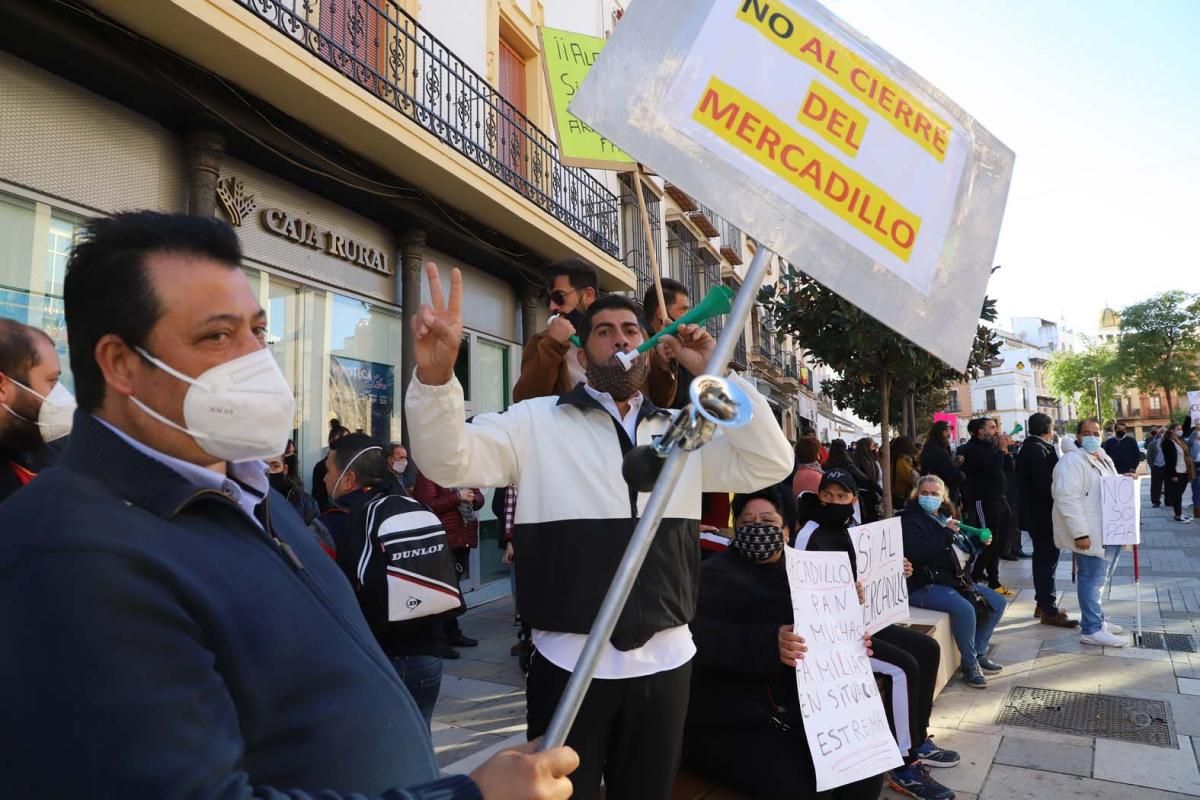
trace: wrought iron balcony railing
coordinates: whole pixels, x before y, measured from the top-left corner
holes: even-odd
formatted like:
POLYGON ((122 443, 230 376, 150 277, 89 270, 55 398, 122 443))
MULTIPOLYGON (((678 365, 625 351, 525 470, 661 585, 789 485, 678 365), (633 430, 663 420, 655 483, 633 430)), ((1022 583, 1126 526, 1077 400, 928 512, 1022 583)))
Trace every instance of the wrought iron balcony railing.
POLYGON ((388 104, 506 184, 614 258, 620 258, 618 229, 619 199, 584 169, 566 166, 560 161, 556 141, 541 130, 482 76, 464 62, 392 0, 235 0, 306 50, 388 104))
POLYGON ((738 340, 735 346, 734 352, 730 362, 730 366, 737 369, 742 370, 746 369, 748 365, 747 358, 747 351, 744 333, 738 340))

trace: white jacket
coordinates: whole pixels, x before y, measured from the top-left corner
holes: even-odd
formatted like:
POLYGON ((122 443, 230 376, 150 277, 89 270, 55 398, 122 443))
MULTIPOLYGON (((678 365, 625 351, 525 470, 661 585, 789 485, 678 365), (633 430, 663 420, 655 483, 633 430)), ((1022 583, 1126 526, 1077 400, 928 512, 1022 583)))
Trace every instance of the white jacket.
POLYGON ((1107 454, 1102 450, 1092 457, 1079 447, 1065 452, 1054 469, 1052 485, 1054 504, 1052 512, 1055 544, 1060 548, 1088 556, 1103 557, 1101 481, 1103 476, 1118 476, 1115 466, 1107 454), (1090 547, 1086 550, 1078 548, 1075 539, 1090 536, 1090 547))

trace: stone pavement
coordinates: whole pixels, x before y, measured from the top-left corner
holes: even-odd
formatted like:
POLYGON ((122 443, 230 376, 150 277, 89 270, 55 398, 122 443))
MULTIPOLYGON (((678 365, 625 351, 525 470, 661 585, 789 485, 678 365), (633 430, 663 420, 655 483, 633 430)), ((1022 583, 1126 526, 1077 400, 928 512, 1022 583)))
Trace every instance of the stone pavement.
MULTIPOLYGON (((1064 797, 1153 800, 1200 795, 1200 654, 1136 648, 1098 648, 1081 645, 1076 631, 1040 625, 1035 619, 1030 561, 1002 562, 1002 579, 1017 592, 993 640, 993 657, 1007 666, 986 690, 971 689, 954 679, 936 701, 931 726, 939 744, 959 751, 964 759, 958 768, 935 770, 935 777, 955 790, 961 800, 1041 800, 1064 797), (1179 746, 1170 748, 996 724, 1009 690, 1015 686, 1054 689, 1166 701, 1179 746)), ((524 740, 523 679, 509 649, 515 641, 511 601, 506 598, 472 609, 461 622, 465 632, 482 640, 478 648, 463 649, 463 659, 448 662, 434 724, 434 741, 440 764, 446 771, 468 772, 498 748, 524 740)), ((1148 481, 1142 480, 1141 610, 1144 631, 1200 635, 1200 524, 1182 525, 1173 521, 1168 511, 1149 507, 1148 481)), ((1132 631, 1137 616, 1130 553, 1124 552, 1118 565, 1106 609, 1112 620, 1132 631)), ((1078 616, 1068 557, 1063 558, 1057 580, 1065 609, 1078 616)), ((898 794, 885 789, 884 797, 897 798, 898 794)))

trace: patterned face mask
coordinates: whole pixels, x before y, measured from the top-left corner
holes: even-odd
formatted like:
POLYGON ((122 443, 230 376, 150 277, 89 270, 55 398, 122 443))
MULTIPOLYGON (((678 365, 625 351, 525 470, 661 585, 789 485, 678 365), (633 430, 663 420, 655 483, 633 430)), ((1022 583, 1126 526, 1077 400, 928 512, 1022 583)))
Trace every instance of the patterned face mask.
POLYGON ((780 527, 772 525, 756 523, 737 527, 729 547, 743 557, 754 562, 763 563, 782 550, 784 543, 784 533, 780 527))
POLYGON ((644 354, 627 370, 614 356, 605 364, 590 364, 586 373, 588 384, 597 391, 610 394, 617 401, 626 401, 643 388, 649 369, 649 361, 644 354))

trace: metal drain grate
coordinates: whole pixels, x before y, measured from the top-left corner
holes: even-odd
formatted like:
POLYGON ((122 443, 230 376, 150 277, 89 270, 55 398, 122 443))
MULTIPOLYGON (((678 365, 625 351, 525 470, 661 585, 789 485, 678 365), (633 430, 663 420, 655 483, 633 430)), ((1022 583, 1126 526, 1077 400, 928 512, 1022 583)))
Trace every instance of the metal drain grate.
POLYGON ((1176 652, 1191 653, 1197 653, 1195 639, 1191 636, 1186 634, 1151 632, 1143 632, 1141 639, 1140 647, 1145 649, 1164 650, 1176 652))
POLYGON ((1178 749, 1169 703, 1162 701, 1026 687, 1013 687, 1009 692, 996 719, 996 724, 1008 725, 1178 749))

